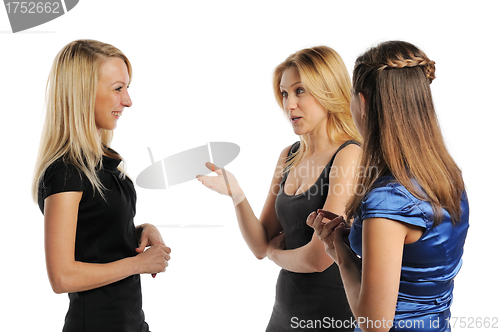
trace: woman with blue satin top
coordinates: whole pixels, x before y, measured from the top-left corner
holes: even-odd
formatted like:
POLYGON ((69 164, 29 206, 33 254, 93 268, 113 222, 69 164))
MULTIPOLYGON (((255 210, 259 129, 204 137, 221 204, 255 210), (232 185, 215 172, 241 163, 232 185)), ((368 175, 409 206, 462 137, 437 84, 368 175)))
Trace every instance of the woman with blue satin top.
POLYGON ((346 208, 347 220, 354 220, 351 227, 343 219, 327 211, 312 212, 306 221, 325 244, 326 250, 339 266, 349 304, 358 324, 357 331, 450 331, 450 308, 455 277, 462 266, 462 254, 469 224, 469 207, 461 172, 446 149, 439 127, 431 96, 430 84, 435 77, 434 62, 412 44, 400 41, 383 42, 368 50, 356 60, 354 72, 351 111, 356 125, 364 140, 363 150, 354 194, 346 208), (349 231, 350 247, 342 237, 349 231))

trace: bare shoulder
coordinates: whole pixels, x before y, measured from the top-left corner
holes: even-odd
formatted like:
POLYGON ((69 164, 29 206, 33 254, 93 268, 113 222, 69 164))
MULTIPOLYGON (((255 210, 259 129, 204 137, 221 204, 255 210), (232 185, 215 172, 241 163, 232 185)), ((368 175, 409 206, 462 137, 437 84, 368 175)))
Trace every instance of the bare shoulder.
POLYGON ((292 146, 293 145, 288 145, 290 146, 285 147, 280 154, 278 164, 283 165, 284 165, 286 161, 290 150, 292 146))
POLYGON ((287 156, 291 149, 293 145, 294 144, 290 145, 289 145, 283 149, 280 155, 280 157, 287 157, 287 156))
POLYGON ((330 172, 330 179, 343 179, 345 180, 354 178, 360 157, 361 157, 362 149, 356 144, 349 144, 337 153, 331 167, 330 172))
POLYGON ((361 155, 362 151, 361 147, 356 144, 350 144, 339 150, 333 162, 333 165, 349 165, 356 164, 358 161, 361 155))

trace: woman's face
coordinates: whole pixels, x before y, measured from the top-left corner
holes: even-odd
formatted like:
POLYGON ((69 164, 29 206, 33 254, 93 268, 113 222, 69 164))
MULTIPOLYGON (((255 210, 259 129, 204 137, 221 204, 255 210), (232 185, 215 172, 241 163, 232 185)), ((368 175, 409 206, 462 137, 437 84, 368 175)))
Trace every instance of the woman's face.
POLYGON ((318 132, 322 130, 326 131, 327 117, 327 111, 303 86, 298 70, 294 67, 290 67, 283 72, 280 84, 280 89, 283 99, 283 107, 286 112, 293 127, 295 134, 302 135, 318 132))
POLYGON ((95 117, 96 125, 99 130, 103 129, 112 130, 116 128, 118 119, 120 118, 125 107, 130 107, 132 102, 128 93, 128 87, 130 79, 125 62, 119 58, 113 57, 104 61, 101 65, 99 71, 99 77, 95 105, 95 117))
POLYGON ((351 93, 352 97, 351 98, 350 108, 352 117, 355 125, 362 137, 364 138, 365 133, 364 132, 365 110, 365 101, 364 96, 360 93, 355 93, 352 89, 351 93))

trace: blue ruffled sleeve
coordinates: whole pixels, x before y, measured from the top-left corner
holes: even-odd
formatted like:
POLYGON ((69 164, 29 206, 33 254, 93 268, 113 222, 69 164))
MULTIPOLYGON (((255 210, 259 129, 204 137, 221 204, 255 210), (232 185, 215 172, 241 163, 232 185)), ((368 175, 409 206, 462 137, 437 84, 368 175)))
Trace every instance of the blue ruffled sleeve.
POLYGON ((365 198, 362 203, 360 216, 362 220, 369 218, 385 218, 402 222, 421 227, 427 228, 428 219, 425 212, 420 207, 421 201, 417 199, 403 186, 397 183, 389 183, 384 186, 373 189, 365 198))

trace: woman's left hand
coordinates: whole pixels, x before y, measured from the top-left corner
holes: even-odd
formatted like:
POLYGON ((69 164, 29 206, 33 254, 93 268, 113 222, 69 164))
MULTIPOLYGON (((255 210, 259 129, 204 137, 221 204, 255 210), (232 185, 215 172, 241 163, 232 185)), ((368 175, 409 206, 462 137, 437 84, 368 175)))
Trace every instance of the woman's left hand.
POLYGON ((280 234, 270 240, 268 244, 267 253, 268 258, 272 260, 272 254, 274 250, 284 250, 285 248, 285 237, 284 233, 280 233, 280 234))
POLYGON ((344 218, 325 210, 318 210, 318 212, 312 212, 308 217, 306 222, 310 227, 314 228, 316 234, 321 240, 324 243, 327 254, 338 264, 349 256, 352 256, 352 252, 350 248, 343 239, 345 233, 349 231, 345 224, 344 218))
POLYGON ((141 253, 148 247, 159 244, 164 245, 165 244, 159 231, 154 225, 145 223, 136 227, 137 234, 139 242, 139 247, 135 249, 137 253, 141 253))

